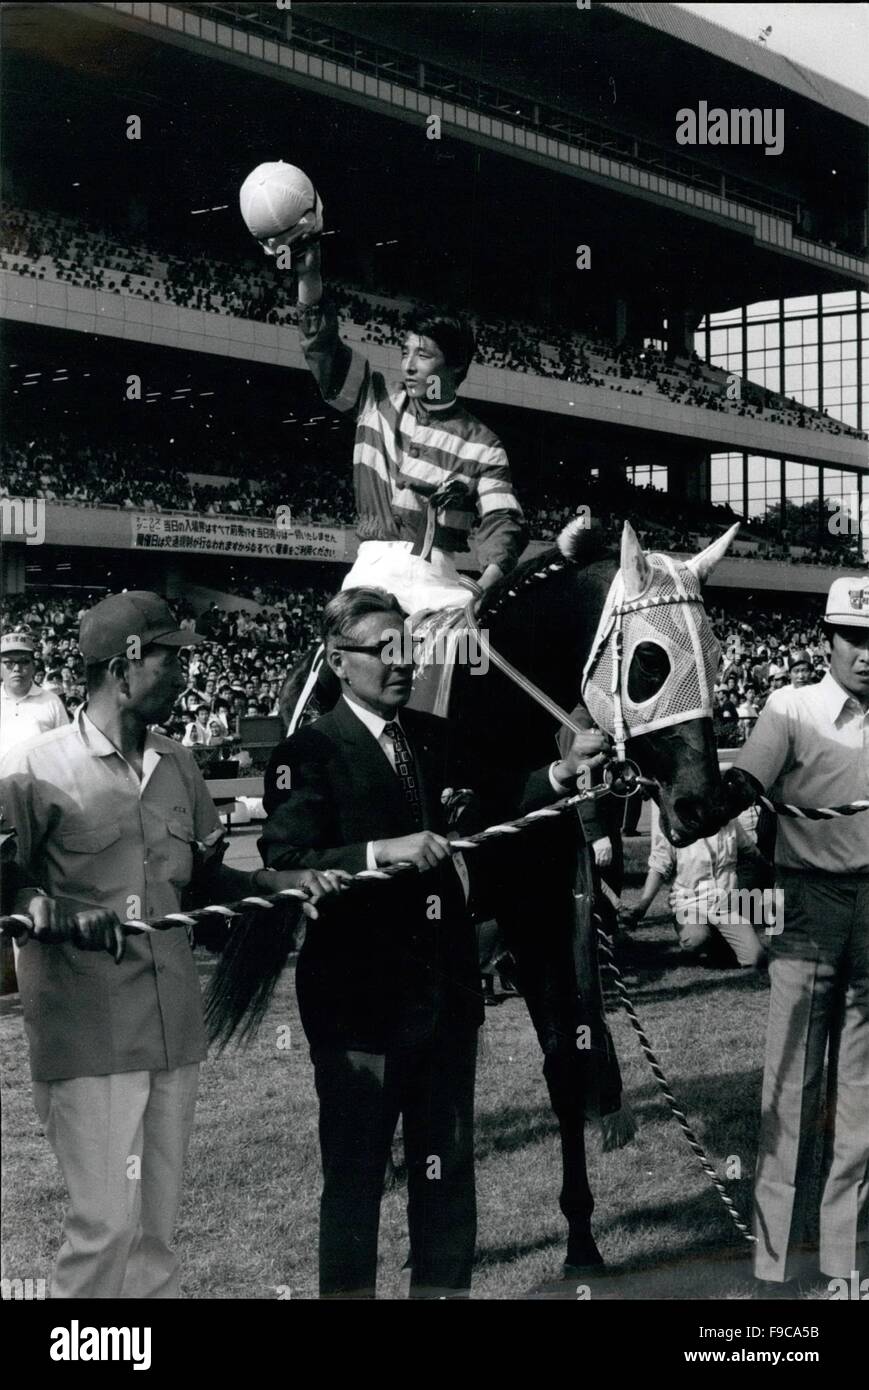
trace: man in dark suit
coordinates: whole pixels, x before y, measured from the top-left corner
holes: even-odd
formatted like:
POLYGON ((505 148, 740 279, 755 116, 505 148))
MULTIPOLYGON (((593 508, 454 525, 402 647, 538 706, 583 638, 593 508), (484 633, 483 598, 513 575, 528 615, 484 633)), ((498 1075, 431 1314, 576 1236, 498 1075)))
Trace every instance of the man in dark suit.
MULTIPOLYGON (((467 874, 460 856, 450 855, 442 791, 461 784, 455 729, 445 720, 405 708, 411 692, 412 663, 402 641, 406 614, 383 590, 358 588, 342 591, 325 608, 325 658, 342 691, 334 709, 275 748, 266 774, 264 803, 268 818, 259 847, 267 867, 362 870, 408 862, 416 868, 389 883, 357 887, 343 910, 307 931, 297 969, 297 998, 315 1069, 323 1175, 320 1234, 320 1296, 374 1297, 380 1201, 392 1135, 402 1114, 407 1168, 412 1297, 463 1296, 470 1288, 476 1229, 473 1159, 473 1109, 477 1030, 483 1018, 474 928, 467 909, 467 874)), ((572 790, 581 755, 579 749, 528 781, 527 810, 572 790)), ((581 752, 586 758, 599 751, 594 733, 581 752)))

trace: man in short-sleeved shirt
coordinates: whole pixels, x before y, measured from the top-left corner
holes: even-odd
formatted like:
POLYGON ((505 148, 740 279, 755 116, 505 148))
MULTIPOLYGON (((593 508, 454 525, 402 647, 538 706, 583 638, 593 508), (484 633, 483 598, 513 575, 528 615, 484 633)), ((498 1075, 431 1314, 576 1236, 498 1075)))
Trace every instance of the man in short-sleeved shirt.
MULTIPOLYGON (((869 811, 820 821, 779 817, 776 845, 776 884, 783 893, 783 930, 770 938, 771 999, 766 1051, 760 1144, 755 1187, 755 1272, 760 1279, 779 1284, 800 1272, 796 1260, 810 1225, 809 1199, 813 1184, 814 1137, 822 1128, 821 1084, 825 1055, 829 1048, 828 1110, 834 1121, 824 1168, 820 1213, 820 1270, 827 1278, 846 1277, 866 1263, 869 1238, 869 818, 869 811)), ((834 580, 828 596, 824 626, 831 645, 830 669, 818 684, 778 689, 771 694, 754 731, 735 761, 736 776, 748 774, 749 791, 765 790, 775 799, 814 809, 869 799, 869 582, 864 576, 834 580)))
POLYGON ((19 844, 14 911, 30 915, 35 933, 21 948, 17 965, 37 1110, 62 1169, 70 1200, 52 1284, 52 1297, 178 1297, 178 1263, 170 1244, 180 1197, 183 1162, 192 1127, 199 1065, 206 1046, 197 971, 184 927, 130 935, 119 962, 102 951, 77 949, 113 932, 120 949, 120 922, 156 920, 181 908, 181 895, 212 850, 212 863, 199 874, 208 903, 301 885, 298 874, 244 873, 221 867, 213 852, 222 834, 216 810, 190 752, 148 727, 167 718, 185 683, 178 650, 202 639, 180 628, 167 605, 154 594, 135 591, 106 598, 82 619, 80 644, 86 667, 88 702, 71 723, 11 751, 0 763, 0 803, 19 844))
POLYGON ((0 641, 0 668, 2 672, 2 684, 0 688, 0 758, 10 749, 39 735, 68 723, 68 715, 63 701, 55 691, 36 684, 34 679, 36 646, 33 637, 26 632, 5 633, 0 641))

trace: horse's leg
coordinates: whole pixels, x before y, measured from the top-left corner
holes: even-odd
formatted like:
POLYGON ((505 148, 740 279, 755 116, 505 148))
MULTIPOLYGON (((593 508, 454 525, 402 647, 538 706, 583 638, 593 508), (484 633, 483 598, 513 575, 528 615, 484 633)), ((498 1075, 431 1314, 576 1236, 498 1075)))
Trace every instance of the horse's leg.
POLYGON ((559 1201, 560 1208, 568 1224, 568 1240, 565 1264, 578 1270, 602 1265, 603 1261, 592 1236, 591 1223, 594 1201, 588 1180, 585 1145, 585 1124, 586 1086, 582 1073, 583 1068, 576 1058, 560 1050, 545 1056, 543 1068, 553 1109, 559 1123, 562 1160, 562 1184, 559 1201))
POLYGON ((572 884, 565 884, 563 892, 547 894, 547 899, 505 904, 498 916, 517 965, 518 982, 530 1014, 544 1057, 543 1070, 553 1110, 559 1123, 562 1160, 562 1183, 559 1206, 568 1223, 567 1265, 588 1268, 602 1263, 591 1233, 591 1218, 594 1205, 587 1174, 585 1143, 585 1117, 597 1058, 587 1043, 591 1033, 580 1033, 591 1021, 577 988, 574 952, 575 920, 572 884))

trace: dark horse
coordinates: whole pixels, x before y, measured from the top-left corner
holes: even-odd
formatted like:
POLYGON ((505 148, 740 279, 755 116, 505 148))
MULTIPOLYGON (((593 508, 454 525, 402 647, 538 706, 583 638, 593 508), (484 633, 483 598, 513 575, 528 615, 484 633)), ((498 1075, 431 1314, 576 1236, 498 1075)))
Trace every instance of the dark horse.
MULTIPOLYGON (((563 1181, 560 1204, 569 1226, 567 1265, 584 1265, 593 1246, 590 1224, 592 1201, 586 1174, 584 1130, 586 1112, 601 1058, 577 1046, 577 1031, 588 1019, 588 1004, 578 984, 581 947, 577 940, 574 885, 579 834, 575 814, 542 821, 532 829, 473 851, 493 911, 516 959, 520 985, 544 1055, 544 1073, 562 1141, 563 1181)), ((619 571, 625 599, 654 594, 658 580, 630 527, 625 527, 620 564, 604 552, 594 533, 572 524, 562 534, 557 547, 524 564, 485 594, 477 619, 493 647, 568 712, 579 702, 583 672, 610 589, 619 571)), ((467 663, 454 668, 449 714, 460 726, 463 744, 474 749, 476 812, 482 825, 502 822, 517 814, 527 775, 557 757, 554 719, 492 664, 486 672, 467 663)), ((677 845, 714 832, 729 818, 709 716, 682 719, 628 741, 628 754, 652 782, 666 835, 677 845)), ((293 939, 289 926, 283 934, 250 929, 234 933, 214 979, 208 1009, 212 1037, 225 1042, 241 1021, 245 1030, 261 1017, 293 939)), ((665 638, 659 644, 645 627, 644 639, 631 645, 627 628, 623 688, 634 705, 652 702, 677 676, 665 638)), ((690 562, 694 592, 727 548, 730 532, 690 562)), ((708 621, 701 607, 696 622, 708 632, 708 621)), ((679 606, 670 606, 671 622, 680 623, 679 606)), ((673 709, 679 708, 678 690, 671 692, 673 709)))

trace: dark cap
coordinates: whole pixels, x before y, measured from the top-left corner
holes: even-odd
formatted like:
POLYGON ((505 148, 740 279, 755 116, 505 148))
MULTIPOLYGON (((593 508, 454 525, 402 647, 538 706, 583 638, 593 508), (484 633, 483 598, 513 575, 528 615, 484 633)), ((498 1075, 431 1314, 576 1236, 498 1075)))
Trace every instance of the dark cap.
POLYGON ((126 653, 130 638, 137 637, 142 649, 152 644, 174 647, 191 646, 206 640, 204 636, 180 627, 169 605, 157 595, 147 591, 129 591, 110 596, 99 602, 82 617, 79 630, 79 648, 86 663, 102 662, 126 653))

